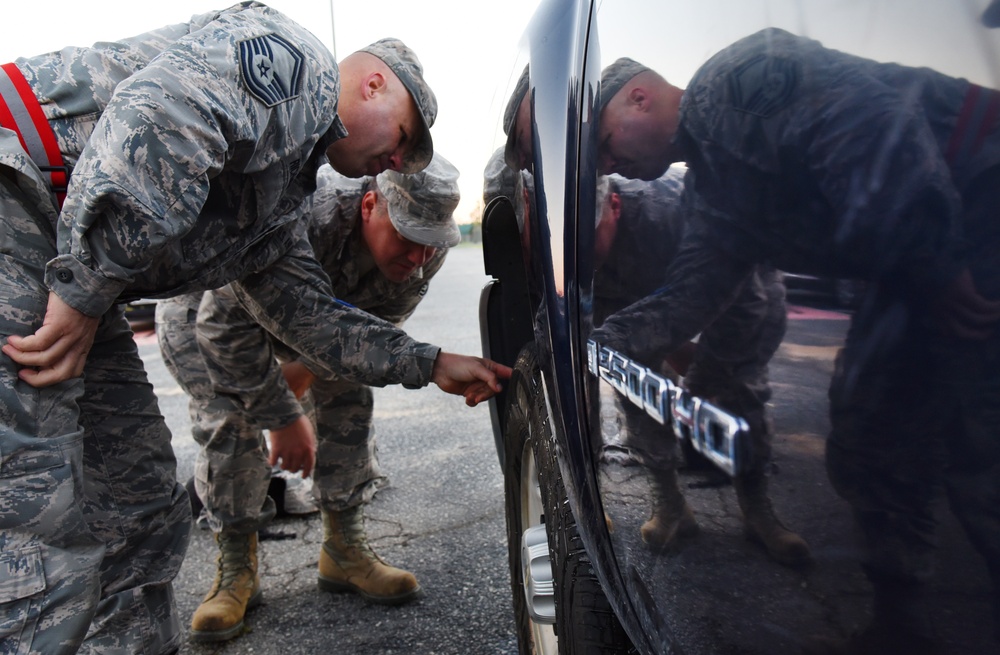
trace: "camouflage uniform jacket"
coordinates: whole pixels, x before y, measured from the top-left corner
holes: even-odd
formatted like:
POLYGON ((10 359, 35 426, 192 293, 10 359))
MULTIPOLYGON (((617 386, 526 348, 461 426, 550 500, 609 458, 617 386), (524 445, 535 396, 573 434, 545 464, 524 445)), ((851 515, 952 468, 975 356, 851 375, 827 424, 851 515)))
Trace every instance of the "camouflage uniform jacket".
POLYGON ((779 269, 848 278, 878 279, 912 295, 943 287, 960 271, 963 252, 961 198, 980 174, 1000 162, 1000 134, 996 123, 967 126, 959 120, 972 103, 994 100, 996 92, 929 70, 875 62, 822 47, 819 43, 770 28, 727 47, 700 68, 683 94, 676 140, 690 171, 685 199, 693 223, 669 272, 669 288, 636 304, 607 322, 601 337, 611 345, 640 341, 658 349, 672 349, 697 332, 732 300, 734 291, 756 263, 768 262, 779 269), (971 148, 960 147, 966 136, 979 130, 986 136, 971 148), (684 298, 700 301, 682 305, 684 298))
POLYGON ((675 255, 683 233, 684 221, 679 204, 683 189, 683 169, 672 168, 663 177, 650 182, 613 177, 621 201, 621 212, 613 244, 604 261, 595 272, 594 289, 594 324, 599 325, 613 312, 626 306, 659 289, 665 282, 666 266, 675 255))
MULTIPOLYGON (((309 237, 316 259, 330 279, 336 298, 398 327, 411 315, 426 293, 430 280, 442 267, 447 253, 447 249, 438 249, 422 270, 403 282, 397 283, 386 278, 373 263, 362 242, 360 229, 361 203, 369 178, 353 179, 343 177, 327 165, 319 170, 316 192, 305 205, 309 237)), ((257 325, 242 325, 237 330, 213 331, 209 344, 202 348, 203 355, 213 359, 213 353, 243 353, 239 367, 220 359, 209 363, 215 377, 224 376, 227 393, 237 396, 256 424, 266 427, 287 425, 303 413, 300 405, 282 379, 279 365, 273 354, 284 360, 299 359, 300 354, 277 333, 271 341, 274 351, 257 347, 264 329, 257 325), (272 380, 272 384, 259 384, 260 380, 272 380)), ((344 312, 329 323, 318 316, 303 321, 314 325, 319 338, 332 340, 334 334, 349 332, 353 326, 342 322, 362 312, 344 312)))
MULTIPOLYGON (((397 328, 335 304, 327 279, 319 272, 301 222, 303 199, 314 191, 317 171, 329 144, 347 134, 335 111, 341 83, 333 56, 308 31, 266 6, 250 2, 122 41, 63 51, 16 61, 50 121, 66 163, 73 166, 70 188, 57 225, 59 255, 47 264, 45 283, 73 308, 97 317, 118 302, 138 297, 168 297, 222 286, 235 279, 249 283, 241 287, 270 331, 292 330, 297 349, 313 356, 315 370, 368 383, 403 383, 416 387, 428 384, 438 348, 413 341, 397 328), (305 302, 311 314, 324 313, 327 324, 349 313, 350 325, 339 344, 321 343, 300 323, 305 302), (379 345, 383 352, 376 366, 360 347, 344 352, 343 343, 379 345)), ((10 159, 25 168, 23 151, 4 150, 10 159)), ((41 176, 36 167, 25 174, 36 180, 41 176)))
MULTIPOLYGON (((621 199, 621 210, 616 237, 604 263, 596 270, 594 286, 594 325, 600 325, 610 314, 661 290, 667 283, 667 269, 677 255, 688 220, 682 208, 685 168, 673 167, 663 176, 651 182, 616 178, 617 191, 621 199)), ((776 335, 779 342, 784 333, 784 304, 781 297, 773 297, 766 292, 764 284, 772 281, 771 272, 759 269, 749 276, 732 303, 702 333, 694 365, 701 366, 711 360, 713 371, 719 364, 727 368, 727 375, 736 376, 736 367, 748 367, 753 370, 746 376, 756 383, 767 376, 764 372, 776 346, 770 336, 776 335)), ((656 368, 670 350, 651 354, 643 363, 656 368)))
POLYGON ((69 191, 58 224, 59 256, 47 264, 46 283, 67 303, 89 316, 99 316, 120 300, 138 297, 164 297, 188 291, 217 287, 274 262, 291 243, 289 224, 303 197, 314 189, 316 171, 328 144, 347 133, 335 112, 340 85, 337 64, 325 47, 309 32, 269 7, 249 2, 121 41, 59 51, 14 62, 31 86, 55 134, 66 165, 73 167, 69 191))
POLYGON ((445 260, 447 249, 437 249, 432 257, 422 268, 421 272, 400 283, 390 281, 372 264, 364 264, 370 258, 362 242, 360 230, 361 202, 367 178, 355 180, 338 175, 330 166, 320 168, 317 191, 311 200, 309 214, 309 234, 316 258, 329 276, 336 296, 360 309, 399 326, 410 316, 426 293, 430 279, 439 271, 445 260))

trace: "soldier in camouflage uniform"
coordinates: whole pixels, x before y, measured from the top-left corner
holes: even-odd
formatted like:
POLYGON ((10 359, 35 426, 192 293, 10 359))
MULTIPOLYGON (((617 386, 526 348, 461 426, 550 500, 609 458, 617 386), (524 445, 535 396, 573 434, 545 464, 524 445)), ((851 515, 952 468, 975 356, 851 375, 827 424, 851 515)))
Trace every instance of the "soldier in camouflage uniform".
POLYGON ((1000 128, 1000 93, 929 70, 875 62, 827 49, 815 42, 772 28, 746 38, 716 54, 696 74, 685 91, 631 60, 618 60, 604 73, 601 90, 616 89, 601 115, 601 171, 654 179, 673 161, 685 161, 690 169, 684 203, 691 208, 691 226, 668 273, 670 286, 611 316, 594 337, 641 360, 645 353, 673 350, 705 326, 728 305, 756 264, 768 261, 783 270, 870 281, 839 358, 830 394, 832 430, 827 446, 827 468, 834 487, 851 505, 868 544, 864 568, 874 588, 874 616, 870 626, 833 650, 847 653, 938 653, 924 597, 934 555, 934 501, 942 489, 992 574, 996 607, 1000 613, 1000 442, 995 410, 1000 404, 1000 336, 995 328, 1000 309, 1000 253, 1000 128))
POLYGON ((129 39, 51 53, 0 66, 0 221, 0 294, 1 359, 0 512, 0 652, 172 652, 181 638, 170 586, 184 556, 190 525, 190 502, 177 480, 170 438, 119 303, 138 297, 165 297, 240 280, 242 290, 279 320, 296 324, 300 302, 323 307, 331 319, 349 316, 345 330, 389 344, 379 368, 300 329, 295 335, 329 371, 362 382, 436 384, 474 403, 497 387, 491 362, 448 354, 334 302, 328 282, 319 279, 297 208, 315 186, 316 171, 325 153, 337 167, 354 176, 391 167, 416 172, 431 159, 429 129, 437 110, 416 58, 398 42, 380 43, 337 64, 315 36, 279 13, 257 3, 245 3, 129 39))
MULTIPOLYGON (((784 287, 779 272, 762 265, 746 280, 733 303, 701 333, 697 345, 653 354, 645 364, 662 367, 665 374, 677 381, 677 373, 684 376, 683 384, 694 394, 746 419, 750 426, 751 456, 748 468, 733 479, 748 537, 763 544, 772 559, 789 566, 800 566, 811 560, 808 545, 801 537, 785 528, 775 515, 767 491, 766 466, 770 458, 771 430, 765 407, 771 395, 767 366, 783 339, 787 322, 784 287)), ((628 180, 615 175, 601 177, 598 187, 599 216, 595 236, 594 324, 599 327, 609 315, 639 300, 665 285, 665 268, 676 255, 687 220, 681 206, 685 169, 675 166, 655 181, 628 180)), ((677 537, 692 536, 699 530, 695 518, 677 485, 678 449, 674 431, 655 422, 646 412, 628 403, 622 403, 628 429, 626 443, 650 471, 654 511, 640 530, 645 543, 658 551, 670 547, 677 537)))
MULTIPOLYGON (((662 364, 674 380, 680 372, 689 390, 746 419, 751 428, 752 456, 749 469, 733 480, 748 537, 763 544, 772 559, 789 566, 802 566, 811 560, 808 544, 798 535, 788 530, 775 515, 768 493, 767 466, 770 459, 771 426, 764 407, 771 396, 767 366, 783 339, 786 325, 785 288, 779 273, 772 267, 760 265, 742 286, 734 303, 701 334, 697 349, 688 343, 683 352, 661 351, 642 361, 655 366, 662 364)), ((675 257, 687 220, 681 205, 684 169, 674 169, 652 182, 602 178, 599 190, 595 253, 598 264, 594 288, 594 325, 600 325, 610 313, 642 298, 665 284, 664 266, 675 257)), ((669 438, 664 438, 664 429, 643 412, 628 404, 621 405, 628 425, 628 444, 651 471, 653 506, 651 517, 642 527, 642 540, 655 550, 668 549, 678 536, 690 536, 698 531, 696 520, 678 487, 676 438, 668 428, 669 438)), ((503 149, 495 152, 485 171, 484 200, 500 194, 520 194, 520 182, 532 160, 528 96, 529 68, 524 68, 505 110, 504 128, 508 138, 503 149)), ((524 233, 523 204, 515 201, 519 225, 524 233)), ((614 96, 614 88, 602 98, 614 96)))
MULTIPOLYGON (((164 362, 190 396, 194 437, 202 447, 196 465, 195 484, 209 525, 222 543, 256 533, 275 516, 275 503, 267 494, 272 465, 280 463, 285 469, 314 475, 313 489, 322 511, 326 538, 320 555, 319 588, 329 591, 352 590, 373 602, 399 604, 417 597, 421 590, 413 574, 387 565, 367 546, 363 523, 363 507, 386 481, 378 464, 372 423, 373 397, 370 387, 344 378, 317 379, 278 333, 267 333, 241 305, 230 287, 158 303, 157 329, 164 362), (261 432, 264 428, 270 431, 270 457, 261 432), (296 399, 309 389, 302 404, 296 399)), ((313 251, 337 298, 400 327, 425 295, 430 280, 443 264, 447 250, 461 239, 452 215, 459 201, 458 170, 437 153, 426 170, 407 176, 387 170, 376 178, 348 179, 323 166, 305 213, 313 251)), ((240 635, 246 609, 260 601, 260 584, 255 562, 230 562, 220 558, 218 578, 243 579, 251 588, 236 604, 218 580, 192 619, 192 638, 201 641, 221 641, 240 635)), ((317 316, 310 319, 315 331, 336 340, 338 332, 317 316)), ((379 357, 377 340, 370 352, 379 357)))

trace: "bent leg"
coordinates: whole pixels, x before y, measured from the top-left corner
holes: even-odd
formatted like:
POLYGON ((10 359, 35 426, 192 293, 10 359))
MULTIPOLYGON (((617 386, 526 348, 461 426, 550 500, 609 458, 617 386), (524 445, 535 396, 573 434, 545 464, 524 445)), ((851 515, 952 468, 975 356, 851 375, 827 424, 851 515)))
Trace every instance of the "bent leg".
POLYGON ((331 511, 338 511, 369 502, 376 492, 388 482, 382 473, 378 462, 376 441, 372 424, 373 400, 371 389, 367 386, 343 380, 316 380, 311 392, 318 444, 314 487, 318 490, 321 507, 331 511))
POLYGON ((194 440, 201 446, 195 463, 195 487, 204 507, 205 515, 212 530, 217 533, 226 527, 242 533, 253 533, 272 519, 275 513, 274 502, 266 495, 271 473, 261 431, 249 423, 243 411, 233 399, 216 395, 196 337, 197 310, 202 297, 200 292, 157 303, 157 335, 167 369, 189 396, 189 409, 194 440))

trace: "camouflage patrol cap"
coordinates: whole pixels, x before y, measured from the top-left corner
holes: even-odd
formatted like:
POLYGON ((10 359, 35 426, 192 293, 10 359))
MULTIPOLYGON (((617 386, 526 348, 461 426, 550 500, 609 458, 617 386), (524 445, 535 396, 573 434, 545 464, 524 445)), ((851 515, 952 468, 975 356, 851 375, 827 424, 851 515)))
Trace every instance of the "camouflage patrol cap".
POLYGON ((400 40, 393 38, 384 38, 361 49, 361 52, 366 52, 379 58, 392 70, 412 96, 418 110, 423 127, 423 132, 413 150, 403 163, 402 172, 412 173, 422 170, 431 160, 433 153, 433 144, 430 132, 436 118, 438 108, 436 98, 423 76, 423 69, 415 53, 400 40))
POLYGON ((514 123, 521 103, 526 95, 529 84, 529 67, 526 65, 507 104, 503 119, 503 128, 507 137, 504 154, 504 159, 511 168, 515 170, 519 169, 516 153, 517 135, 514 123))
POLYGON ((379 191, 387 200, 389 217, 396 230, 405 238, 416 243, 437 248, 451 248, 461 240, 459 229, 452 216, 461 198, 457 182, 459 175, 457 168, 436 152, 430 163, 421 171, 408 175, 389 170, 377 175, 376 180, 379 191))
POLYGON ((602 71, 601 84, 600 114, 615 95, 624 87, 627 82, 640 73, 651 69, 627 57, 622 57, 608 66, 602 71))

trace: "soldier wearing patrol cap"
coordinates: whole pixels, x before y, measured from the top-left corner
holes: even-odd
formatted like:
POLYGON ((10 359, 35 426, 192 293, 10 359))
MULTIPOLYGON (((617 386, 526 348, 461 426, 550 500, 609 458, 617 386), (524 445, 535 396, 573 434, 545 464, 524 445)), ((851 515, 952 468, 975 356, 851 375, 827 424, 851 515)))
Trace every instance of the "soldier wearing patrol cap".
MULTIPOLYGON (((692 393, 748 421, 751 442, 745 468, 732 478, 748 537, 762 544, 772 559, 789 567, 800 567, 812 561, 806 541, 785 527, 775 514, 767 489, 767 470, 771 449, 771 428, 765 405, 772 395, 767 368, 784 335, 786 326, 785 291, 779 272, 761 265, 738 290, 731 304, 701 332, 697 344, 688 344, 676 350, 657 353, 645 363, 656 366, 665 361, 672 373, 684 375, 683 383, 692 393)), ((682 204, 685 168, 673 167, 654 181, 628 180, 616 175, 601 176, 598 189, 599 220, 595 235, 594 324, 599 326, 610 314, 638 300, 666 284, 665 269, 677 255, 683 232, 689 221, 682 204)), ((679 537, 692 536, 698 532, 697 520, 679 488, 677 472, 679 452, 676 435, 627 402, 621 405, 628 424, 627 444, 637 454, 649 473, 652 513, 640 529, 644 544, 660 552, 675 545, 679 537)))
POLYGON ((504 159, 512 170, 530 170, 532 153, 531 114, 531 104, 528 97, 528 90, 530 82, 530 69, 527 65, 522 72, 507 103, 503 119, 503 127, 506 137, 504 149, 504 159))
MULTIPOLYGON (((195 487, 204 504, 203 516, 217 536, 220 552, 214 584, 192 619, 191 636, 197 641, 224 641, 242 633, 245 611, 261 599, 257 562, 257 533, 275 514, 275 502, 267 495, 271 467, 275 464, 313 478, 313 491, 322 512, 325 539, 319 557, 319 588, 328 591, 352 591, 376 603, 399 604, 417 597, 421 588, 411 573, 385 564, 368 545, 363 523, 363 507, 386 482, 378 463, 372 421, 373 397, 369 386, 339 377, 316 377, 298 352, 282 341, 282 332, 267 333, 227 288, 161 302, 157 309, 157 331, 167 368, 190 394, 194 437, 202 447, 196 463, 195 487), (260 430, 270 430, 270 454, 260 430)), ((458 170, 437 153, 424 171, 408 175, 387 171, 374 178, 348 179, 323 166, 316 190, 305 212, 311 245, 339 300, 400 327, 424 296, 431 278, 442 266, 447 250, 461 240, 453 215, 459 201, 458 170)), ((328 316, 303 317, 317 333, 336 341, 344 332, 328 324, 328 316)), ((374 359, 382 356, 377 348, 369 351, 374 359)))
MULTIPOLYGON (((765 407, 771 393, 766 368, 783 336, 785 327, 784 288, 779 272, 762 265, 739 289, 732 305, 706 328, 697 346, 685 344, 684 353, 665 351, 652 354, 647 362, 656 365, 668 358, 673 372, 683 375, 688 389, 745 418, 751 426, 752 465, 733 480, 749 537, 761 543, 776 562, 796 568, 811 562, 810 548, 804 539, 784 526, 775 514, 767 489, 766 471, 770 452, 771 430, 765 407)), ((599 212, 594 256, 605 264, 595 272, 594 322, 600 325, 612 308, 619 309, 666 283, 662 269, 675 255, 687 218, 682 206, 683 168, 674 168, 655 180, 640 182, 602 177, 598 188, 599 212), (599 252, 602 247, 614 250, 611 254, 599 252), (654 261, 664 266, 649 266, 654 261)), ((677 450, 669 445, 655 422, 626 404, 623 408, 631 431, 630 446, 640 454, 650 473, 652 513, 640 531, 645 545, 660 552, 674 545, 678 537, 697 533, 697 521, 677 485, 677 450)), ((514 182, 530 174, 532 147, 528 67, 524 68, 507 103, 504 117, 505 147, 493 155, 485 171, 484 198, 514 194, 514 182)), ((647 68, 625 58, 609 68, 602 80, 601 109, 612 99, 625 82, 647 68)), ((669 443, 676 444, 675 435, 669 434, 669 443)), ((514 202, 516 211, 526 203, 514 202)))
POLYGON ((318 271, 298 209, 315 187, 316 172, 325 155, 347 175, 391 169, 416 171, 429 160, 429 132, 437 107, 414 54, 395 41, 346 58, 341 69, 313 34, 265 5, 247 2, 131 38, 21 59, 0 67, 0 257, 1 408, 0 563, 0 652, 173 652, 182 636, 170 584, 181 563, 189 535, 190 505, 177 479, 169 432, 159 411, 119 303, 141 297, 161 298, 233 283, 254 312, 267 312, 270 327, 292 325, 287 341, 310 353, 312 370, 365 383, 423 385, 433 382, 473 403, 493 393, 506 369, 484 360, 450 354, 410 339, 397 328, 336 304, 329 282, 318 271), (340 326, 339 340, 311 333, 300 312, 326 315, 340 326), (369 350, 384 348, 374 367, 369 350))
POLYGON ((952 509, 990 568, 1000 631, 1000 526, 995 499, 1000 496, 1000 457, 996 371, 1000 369, 1000 235, 995 211, 1000 204, 1000 93, 929 69, 879 63, 828 49, 816 42, 772 28, 750 36, 720 51, 699 69, 686 89, 677 88, 649 69, 625 58, 614 63, 601 75, 600 170, 651 180, 672 162, 685 161, 689 168, 685 197, 693 221, 670 268, 666 288, 611 316, 593 338, 641 360, 645 352, 675 349, 709 323, 759 262, 769 262, 783 270, 870 281, 838 361, 830 392, 832 433, 827 443, 827 469, 834 487, 851 505, 867 542, 864 568, 874 588, 873 622, 846 643, 827 644, 829 653, 940 653, 941 645, 932 630, 926 582, 934 564, 934 500, 946 488, 952 509))

